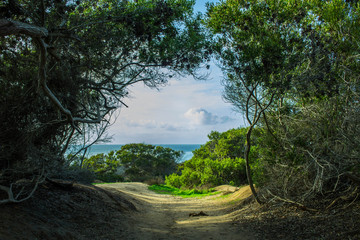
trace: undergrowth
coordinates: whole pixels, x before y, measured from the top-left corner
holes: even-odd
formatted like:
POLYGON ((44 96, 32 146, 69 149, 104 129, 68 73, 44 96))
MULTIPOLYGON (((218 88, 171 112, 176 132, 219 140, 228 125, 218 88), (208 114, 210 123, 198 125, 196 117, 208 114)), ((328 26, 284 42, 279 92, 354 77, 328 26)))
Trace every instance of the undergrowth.
POLYGON ((147 188, 159 194, 168 194, 178 196, 185 198, 196 197, 203 197, 217 194, 220 192, 214 191, 216 190, 212 188, 207 190, 198 190, 194 189, 188 190, 181 190, 181 189, 165 185, 152 185, 147 188))

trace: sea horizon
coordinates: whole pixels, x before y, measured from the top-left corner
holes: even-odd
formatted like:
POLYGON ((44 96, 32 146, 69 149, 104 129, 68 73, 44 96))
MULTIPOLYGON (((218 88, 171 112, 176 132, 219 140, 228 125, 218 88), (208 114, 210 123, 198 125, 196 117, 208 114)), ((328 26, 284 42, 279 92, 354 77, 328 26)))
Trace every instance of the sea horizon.
MULTIPOLYGON (((179 162, 183 162, 188 160, 192 158, 193 154, 192 151, 199 148, 202 144, 151 144, 149 145, 160 146, 167 148, 170 148, 177 151, 183 151, 184 153, 180 159, 179 162)), ((126 144, 125 144, 103 143, 105 144, 95 144, 89 147, 86 154, 86 157, 90 157, 94 155, 101 154, 107 154, 112 151, 116 151, 121 149, 122 145, 123 146, 128 144, 126 144)), ((147 144, 149 143, 145 143, 143 144, 147 144)), ((127 143, 130 144, 132 143, 127 143)))

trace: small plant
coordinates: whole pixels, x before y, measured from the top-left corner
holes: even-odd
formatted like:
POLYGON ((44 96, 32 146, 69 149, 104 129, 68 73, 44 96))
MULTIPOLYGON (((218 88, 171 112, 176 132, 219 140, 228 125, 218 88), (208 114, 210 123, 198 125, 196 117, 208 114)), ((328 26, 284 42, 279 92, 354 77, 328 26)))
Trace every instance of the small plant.
POLYGON ((149 186, 148 189, 153 191, 159 194, 168 194, 178 196, 180 196, 184 198, 195 197, 203 197, 207 196, 214 195, 218 194, 220 192, 216 192, 213 188, 209 189, 199 190, 196 189, 182 190, 181 189, 165 185, 151 185, 153 186, 149 186))

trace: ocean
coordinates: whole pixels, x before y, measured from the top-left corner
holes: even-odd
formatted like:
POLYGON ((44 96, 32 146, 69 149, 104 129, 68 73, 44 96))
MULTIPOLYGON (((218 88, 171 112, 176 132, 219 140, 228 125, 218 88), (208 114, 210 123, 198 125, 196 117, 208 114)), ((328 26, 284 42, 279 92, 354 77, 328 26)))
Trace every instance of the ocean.
MULTIPOLYGON (((192 151, 196 149, 200 148, 201 144, 152 144, 152 145, 165 147, 166 148, 170 148, 174 150, 181 151, 185 152, 180 160, 180 162, 183 162, 192 158, 193 154, 192 151)), ((110 144, 99 144, 95 145, 92 145, 88 150, 86 155, 87 157, 103 153, 106 154, 110 152, 111 151, 115 151, 120 150, 120 148, 124 145, 110 144)))

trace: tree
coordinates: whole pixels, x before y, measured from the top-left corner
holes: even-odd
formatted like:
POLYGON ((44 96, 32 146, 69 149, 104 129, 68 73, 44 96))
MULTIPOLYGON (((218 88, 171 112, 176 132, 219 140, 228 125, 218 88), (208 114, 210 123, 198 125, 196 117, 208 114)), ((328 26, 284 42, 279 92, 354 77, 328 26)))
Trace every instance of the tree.
POLYGON ((124 172, 125 177, 132 181, 141 181, 152 178, 158 177, 163 178, 167 175, 173 173, 176 169, 179 160, 182 154, 182 151, 176 151, 170 148, 166 148, 159 146, 150 145, 146 144, 125 144, 121 149, 116 152, 116 156, 119 160, 122 165, 124 172))
MULTIPOLYGON (((68 0, 58 1, 40 0, 25 1, 8 0, 1 7, 0 32, 1 59, 0 72, 0 105, 2 125, 0 131, 0 170, 23 167, 27 171, 45 166, 47 172, 59 165, 65 164, 62 154, 72 140, 80 140, 86 133, 103 135, 105 129, 111 121, 110 117, 120 106, 126 106, 123 99, 128 96, 127 87, 140 82, 152 88, 156 88, 165 84, 169 78, 182 74, 196 75, 196 70, 207 57, 207 42, 198 16, 193 17, 192 12, 193 1, 181 0, 152 0, 128 1, 108 0, 72 1, 68 0)), ((9 185, 14 178, 3 183, 9 185)), ((99 136, 89 136, 95 139, 99 136)), ((1 173, 1 179, 6 177, 1 173)))
POLYGON ((358 184, 355 179, 359 172, 359 160, 356 156, 359 151, 358 145, 359 139, 357 130, 359 125, 357 112, 359 108, 358 79, 358 73, 359 33, 358 29, 359 7, 357 3, 345 1, 308 1, 306 16, 312 16, 306 22, 306 34, 304 39, 309 47, 307 56, 302 60, 303 64, 299 66, 299 73, 294 78, 294 85, 299 90, 293 92, 291 97, 285 101, 278 116, 269 116, 281 146, 267 142, 269 151, 278 153, 276 155, 264 154, 264 161, 269 172, 267 178, 271 183, 266 186, 268 190, 283 198, 294 199, 302 202, 330 192, 337 194, 341 191, 341 195, 352 193, 358 184), (308 84, 307 88, 311 90, 301 95, 302 84, 308 84))
POLYGON ((296 39, 296 32, 284 39, 282 32, 277 32, 279 24, 275 18, 271 19, 271 8, 263 1, 251 1, 253 2, 228 0, 215 5, 208 5, 208 12, 207 25, 216 36, 217 45, 215 51, 221 67, 225 75, 224 83, 225 89, 224 98, 235 106, 236 110, 244 112, 249 125, 246 140, 246 147, 244 155, 246 162, 246 166, 248 181, 253 194, 257 202, 261 203, 254 188, 250 170, 250 162, 249 158, 251 147, 251 135, 254 128, 262 116, 265 116, 266 111, 273 102, 275 96, 282 94, 290 86, 286 81, 285 69, 291 67, 295 59, 294 54, 291 54, 291 49, 288 45, 289 38, 296 39))
MULTIPOLYGON (((274 168, 284 166, 279 163, 287 160, 289 172, 283 172, 277 169, 278 175, 303 177, 298 182, 307 181, 303 186, 308 186, 307 196, 322 192, 323 186, 337 178, 339 179, 346 166, 354 168, 354 163, 351 156, 341 163, 334 158, 329 162, 329 152, 338 152, 339 148, 335 139, 340 139, 336 129, 337 124, 344 126, 344 122, 340 123, 340 119, 348 123, 349 118, 344 115, 347 111, 352 117, 357 105, 358 96, 355 77, 359 72, 353 67, 359 65, 354 53, 358 53, 358 22, 359 4, 346 1, 265 1, 261 0, 247 1, 227 0, 215 5, 209 5, 206 22, 209 29, 214 33, 217 44, 215 51, 225 76, 224 81, 225 89, 224 98, 233 104, 236 110, 244 112, 249 125, 245 158, 251 146, 251 131, 257 124, 266 128, 271 140, 271 146, 276 146, 271 156, 276 156, 274 168), (298 171, 294 166, 300 163, 299 159, 305 162, 303 171, 298 171), (316 125, 317 138, 311 130, 311 124, 316 125), (319 113, 323 119, 330 119, 327 123, 320 120, 319 113), (309 136, 300 140, 302 134, 309 136), (322 106, 327 111, 318 111, 322 106), (298 156, 292 157, 301 148, 298 156), (312 171, 304 171, 311 167, 312 171), (309 118, 315 120, 312 124, 309 118), (305 122, 310 123, 305 128, 305 122)), ((342 132, 350 138, 349 132, 342 128, 342 132)), ((293 188, 283 190, 287 192, 296 192, 293 188)), ((353 120, 351 126, 356 126, 357 122, 353 120)), ((254 197, 259 201, 253 188, 254 197)), ((246 168, 250 170, 248 163, 246 168)))
POLYGON ((241 128, 239 129, 231 129, 225 132, 220 133, 216 131, 212 131, 208 136, 209 141, 207 142, 199 148, 193 151, 194 158, 209 158, 220 161, 226 158, 231 158, 235 159, 236 158, 243 157, 244 153, 245 137, 247 130, 246 128, 241 128))

